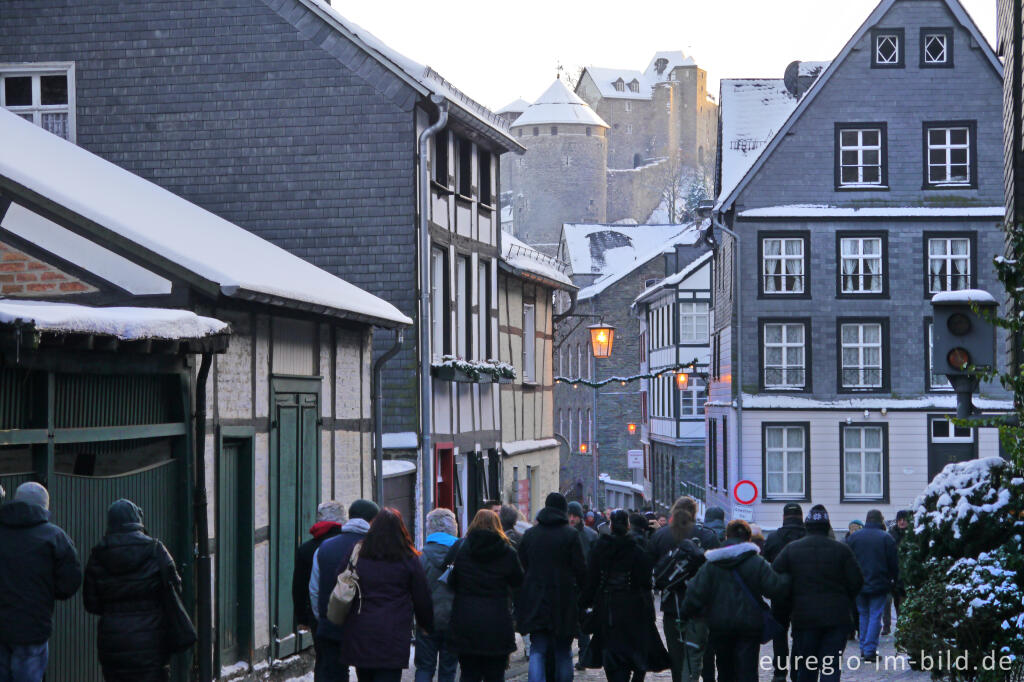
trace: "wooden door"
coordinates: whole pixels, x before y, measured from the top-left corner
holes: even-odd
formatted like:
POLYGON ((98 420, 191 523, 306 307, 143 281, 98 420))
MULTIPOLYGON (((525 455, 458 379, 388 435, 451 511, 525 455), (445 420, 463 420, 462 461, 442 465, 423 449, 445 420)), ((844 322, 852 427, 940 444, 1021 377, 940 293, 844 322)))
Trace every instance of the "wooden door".
POLYGON ((220 666, 229 666, 240 661, 251 663, 252 657, 253 586, 254 578, 254 531, 252 437, 228 437, 223 430, 218 463, 216 548, 217 622, 216 628, 220 666))

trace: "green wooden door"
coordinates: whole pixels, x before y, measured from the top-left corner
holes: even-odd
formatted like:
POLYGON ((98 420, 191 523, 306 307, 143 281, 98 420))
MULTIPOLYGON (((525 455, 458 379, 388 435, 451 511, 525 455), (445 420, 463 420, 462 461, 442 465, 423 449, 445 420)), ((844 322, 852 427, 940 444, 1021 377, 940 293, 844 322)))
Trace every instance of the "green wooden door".
POLYGON ((274 396, 274 417, 271 483, 273 493, 270 535, 271 542, 272 636, 275 656, 281 658, 313 644, 308 631, 299 632, 296 623, 291 588, 296 552, 314 521, 319 498, 320 459, 319 446, 319 380, 275 379, 274 396))
POLYGON ((239 661, 252 662, 253 562, 254 531, 252 437, 229 437, 222 429, 220 455, 218 461, 217 527, 216 534, 217 600, 217 633, 220 666, 229 666, 239 661))

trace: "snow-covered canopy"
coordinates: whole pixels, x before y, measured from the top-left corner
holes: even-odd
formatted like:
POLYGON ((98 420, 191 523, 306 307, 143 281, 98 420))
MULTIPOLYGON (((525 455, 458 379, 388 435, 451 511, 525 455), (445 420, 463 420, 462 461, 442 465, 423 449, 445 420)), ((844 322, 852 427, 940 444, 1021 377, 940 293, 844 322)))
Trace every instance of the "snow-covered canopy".
POLYGON ((364 47, 383 64, 404 74, 405 80, 414 82, 424 94, 433 94, 445 98, 454 108, 453 115, 457 118, 468 118, 470 122, 478 122, 483 126, 474 126, 482 133, 501 142, 507 149, 521 152, 524 148, 508 134, 507 123, 493 112, 469 97, 429 66, 418 63, 393 49, 367 30, 344 17, 325 0, 299 0, 330 23, 342 34, 364 47))
POLYGON ((419 445, 418 436, 416 432, 391 432, 382 434, 382 448, 387 450, 404 449, 416 449, 419 445))
POLYGON ((721 83, 720 108, 721 130, 721 183, 719 197, 727 196, 753 164, 795 108, 798 101, 787 89, 783 79, 723 79, 721 83))
POLYGON ((513 123, 512 127, 531 125, 562 124, 588 125, 607 128, 609 127, 591 107, 568 88, 561 79, 556 79, 542 95, 513 123))
POLYGON ((504 230, 501 235, 502 251, 502 261, 515 270, 536 275, 551 282, 560 284, 567 288, 575 288, 571 280, 563 271, 563 265, 556 259, 541 253, 504 230))
POLYGON ((846 207, 812 204, 791 204, 748 209, 738 212, 740 218, 847 218, 851 217, 874 218, 900 217, 939 218, 1002 218, 1006 209, 1002 206, 941 206, 937 207, 921 206, 854 206, 846 207))
MULTIPOLYGON (((955 411, 957 406, 957 397, 951 393, 943 394, 932 394, 916 398, 896 398, 870 397, 829 400, 820 400, 794 395, 745 394, 743 396, 743 409, 786 409, 875 410, 884 408, 888 410, 912 410, 933 409, 947 411, 955 411)), ((1009 411, 1013 409, 1012 401, 983 398, 974 396, 974 405, 981 410, 1009 411)))
POLYGON ((389 303, 321 269, 234 224, 35 125, 6 110, 0 108, 0 134, 5 150, 0 156, 0 177, 83 218, 82 225, 87 229, 97 225, 98 241, 104 241, 109 233, 154 255, 156 261, 165 260, 186 279, 197 279, 228 296, 262 301, 287 307, 300 307, 389 327, 412 324, 410 319, 389 303))
POLYGON ((559 441, 553 437, 546 439, 524 440, 502 443, 502 448, 507 455, 512 456, 526 453, 548 448, 554 448, 559 446, 559 441))
POLYGON ((229 332, 228 324, 214 318, 199 316, 190 311, 139 307, 93 307, 75 304, 25 300, 1 299, 0 304, 0 323, 10 324, 19 323, 30 324, 36 331, 62 333, 89 334, 115 337, 125 341, 146 340, 182 340, 197 339, 229 332))
POLYGON ((968 304, 972 303, 982 305, 997 305, 996 299, 987 290, 973 289, 940 292, 932 296, 931 303, 934 305, 968 304))

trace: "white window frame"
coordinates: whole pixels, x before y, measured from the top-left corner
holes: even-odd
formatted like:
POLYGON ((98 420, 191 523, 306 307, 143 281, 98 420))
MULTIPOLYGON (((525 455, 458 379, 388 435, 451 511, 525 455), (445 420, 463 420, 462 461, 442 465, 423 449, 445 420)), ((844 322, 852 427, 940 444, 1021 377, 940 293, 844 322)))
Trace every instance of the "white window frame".
POLYGON ((764 366, 761 371, 765 390, 804 390, 807 385, 807 326, 801 322, 766 322, 762 325, 764 366), (790 365, 788 361, 788 351, 796 348, 800 350, 801 363, 790 365), (768 349, 779 349, 781 356, 781 361, 777 364, 769 364, 768 357, 768 349), (780 331, 780 342, 768 342, 768 327, 778 327, 780 331), (778 383, 769 383, 768 378, 768 370, 779 370, 782 380, 778 383), (803 379, 800 383, 787 380, 792 372, 801 374, 803 379), (801 341, 790 341, 789 337, 796 328, 800 331, 801 341))
POLYGON ((885 160, 883 156, 883 128, 864 127, 866 128, 842 128, 838 131, 839 167, 839 187, 868 187, 883 186, 885 173, 885 160), (845 181, 843 171, 847 168, 855 168, 857 172, 857 180, 845 181), (878 168, 878 179, 874 181, 865 180, 865 171, 869 168, 878 168), (876 152, 878 160, 877 164, 866 163, 864 159, 865 153, 876 152), (844 162, 844 152, 854 152, 856 156, 856 163, 848 164, 844 162), (877 135, 877 144, 868 144, 864 142, 865 133, 873 133, 877 135), (849 134, 856 134, 856 140, 854 144, 846 144, 843 137, 849 134))
POLYGON ((884 290, 885 265, 884 242, 881 237, 861 236, 840 236, 840 291, 844 294, 862 294, 871 295, 882 294, 884 290), (865 254, 865 245, 869 242, 877 242, 877 254, 865 254), (865 288, 865 281, 871 277, 877 284, 877 288, 865 288), (877 261, 877 272, 868 272, 868 263, 877 261), (852 270, 847 272, 847 262, 852 263, 852 270), (856 286, 848 288, 848 281, 856 286))
POLYGON ((899 64, 901 51, 900 40, 900 35, 896 33, 881 33, 875 36, 874 52, 875 64, 890 66, 899 64), (893 49, 893 54, 892 58, 884 58, 881 52, 883 44, 890 44, 893 49))
POLYGON ((774 500, 800 500, 807 498, 808 480, 807 458, 809 435, 809 431, 804 425, 784 424, 766 424, 764 431, 764 451, 765 455, 764 474, 764 498, 774 500), (769 447, 769 435, 770 431, 782 431, 781 447, 769 447), (801 485, 799 490, 792 490, 789 486, 789 476, 798 473, 800 474, 801 485), (790 455, 799 453, 800 471, 790 469, 790 455), (781 468, 770 468, 771 454, 781 454, 781 468), (773 490, 770 482, 773 476, 781 476, 783 485, 781 490, 773 490), (801 443, 799 447, 790 443, 790 434, 795 431, 801 434, 801 443))
POLYGON ((843 322, 840 326, 840 371, 841 387, 845 389, 881 389, 885 384, 884 336, 885 330, 882 324, 878 322, 843 322), (865 330, 869 327, 878 327, 878 343, 865 341, 865 330), (847 349, 855 350, 857 355, 857 364, 846 365, 845 353, 847 349), (878 364, 868 364, 865 357, 870 349, 877 349, 878 357, 878 364), (845 331, 847 327, 857 328, 857 339, 853 341, 845 341, 845 331), (878 383, 869 383, 865 380, 866 372, 878 370, 878 383), (846 371, 857 371, 858 380, 855 384, 846 383, 846 371))
POLYGON ((536 383, 536 362, 537 358, 536 347, 536 309, 534 304, 523 304, 523 383, 536 383))
POLYGON ((633 132, 633 128, 632 124, 627 124, 626 127, 626 133, 628 134, 632 134, 633 132))
POLYGON ((942 186, 964 186, 971 185, 973 181, 971 174, 971 130, 970 126, 953 125, 951 126, 930 126, 926 130, 927 159, 926 157, 928 184, 942 186), (963 163, 953 163, 952 156, 955 151, 964 151, 965 159, 963 163), (964 166, 964 177, 953 179, 953 166, 957 167, 964 166), (962 143, 952 141, 953 132, 963 132, 966 140, 962 143), (933 163, 932 158, 933 152, 940 152, 944 158, 943 162, 933 163), (942 142, 933 143, 933 133, 944 133, 942 142), (932 174, 937 171, 943 173, 943 177, 937 178, 932 174))
POLYGON ((431 253, 431 354, 434 361, 439 361, 444 354, 445 346, 445 317, 448 313, 448 306, 445 297, 445 287, 447 276, 447 255, 444 249, 433 247, 431 253))
POLYGON ((481 361, 488 360, 488 351, 491 323, 489 302, 491 298, 490 293, 490 274, 491 266, 489 260, 479 259, 477 269, 477 337, 475 347, 477 359, 481 361))
POLYGON ((471 359, 472 350, 469 346, 469 340, 468 336, 471 332, 469 310, 470 285, 468 279, 468 274, 471 266, 469 257, 457 253, 456 260, 455 285, 456 291, 455 301, 456 311, 456 320, 453 335, 455 339, 454 350, 456 357, 467 360, 471 359))
POLYGON ((881 500, 885 498, 886 480, 886 436, 885 429, 882 425, 856 424, 841 426, 840 454, 843 459, 842 497, 844 501, 867 500, 881 500), (869 430, 877 430, 879 435, 879 444, 877 448, 870 448, 865 445, 865 433, 869 430), (866 471, 866 461, 868 454, 877 452, 879 467, 877 471, 866 471), (879 489, 877 493, 865 493, 868 476, 878 475, 879 489), (852 432, 860 432, 859 446, 855 448, 847 448, 847 434, 852 432), (850 476, 859 476, 860 482, 860 492, 851 493, 847 487, 850 476), (859 455, 859 468, 852 473, 849 466, 851 455, 859 455))
POLYGON ((631 112, 631 102, 629 101, 625 101, 624 104, 624 111, 627 112, 631 112))
POLYGON ((680 420, 704 419, 704 407, 707 400, 707 386, 703 379, 690 375, 686 389, 679 391, 680 397, 680 420))
POLYGON ((931 66, 948 64, 950 55, 949 44, 950 36, 946 33, 925 33, 922 38, 923 61, 925 65, 931 66), (941 42, 941 59, 937 59, 931 58, 928 51, 931 42, 937 39, 941 42))
POLYGON ((928 280, 929 292, 933 294, 945 291, 953 291, 971 288, 972 276, 972 240, 969 236, 955 235, 947 237, 929 237, 927 241, 928 280), (953 242, 966 242, 967 250, 964 254, 953 254, 953 242), (954 274, 953 265, 958 261, 965 263, 965 271, 954 274), (942 253, 935 253, 932 245, 940 243, 944 245, 942 253), (958 278, 964 278, 963 286, 953 286, 958 278), (935 271, 933 264, 937 260, 940 264, 940 270, 935 271), (938 288, 934 287, 937 282, 943 284, 938 288))
POLYGON ((929 418, 929 438, 931 443, 940 444, 967 444, 975 442, 975 430, 969 427, 958 427, 949 420, 954 416, 950 414, 950 418, 935 416, 929 418), (935 425, 944 423, 949 426, 948 435, 944 436, 935 436, 935 425), (962 435, 963 430, 967 431, 968 435, 962 435), (958 430, 961 434, 957 435, 958 430))
POLYGON ((929 375, 927 378, 929 391, 952 391, 953 389, 948 377, 944 374, 936 373, 934 359, 934 322, 928 324, 927 336, 928 346, 928 367, 929 375))
POLYGON ((775 295, 800 295, 806 292, 805 252, 807 247, 805 237, 784 237, 775 236, 761 238, 762 291, 766 296, 775 295), (798 254, 787 253, 787 244, 797 242, 801 246, 798 254), (779 245, 779 253, 767 254, 767 245, 776 241, 779 245), (798 268, 798 272, 789 272, 789 263, 796 263, 798 268), (778 281, 778 288, 768 288, 769 281, 778 281), (798 288, 787 288, 787 283, 791 281, 799 284, 798 288), (770 262, 778 265, 778 270, 772 271, 769 267, 770 262))
POLYGON ((52 113, 67 113, 67 140, 75 144, 77 138, 76 129, 76 86, 74 62, 42 62, 38 63, 0 63, 0 105, 21 116, 31 115, 31 122, 42 128, 42 115, 52 113), (32 94, 33 102, 31 106, 6 107, 3 79, 7 77, 32 77, 32 94), (64 75, 67 79, 68 103, 63 105, 41 105, 41 95, 40 76, 64 75))
POLYGON ((678 302, 679 316, 679 344, 708 345, 710 338, 710 303, 706 301, 692 301, 682 300, 678 302))

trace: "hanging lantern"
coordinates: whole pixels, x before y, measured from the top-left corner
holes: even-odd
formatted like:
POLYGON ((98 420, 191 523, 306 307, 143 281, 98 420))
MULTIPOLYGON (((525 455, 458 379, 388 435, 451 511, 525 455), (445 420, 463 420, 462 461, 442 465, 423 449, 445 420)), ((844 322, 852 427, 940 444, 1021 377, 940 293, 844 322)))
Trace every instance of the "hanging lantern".
POLYGON ((579 447, 581 455, 582 454, 586 454, 588 449, 588 446, 586 442, 581 442, 579 447))
POLYGON ((688 373, 682 372, 676 372, 676 380, 677 386, 680 390, 684 390, 688 387, 689 377, 688 373))
POLYGON ((627 426, 627 430, 630 435, 634 435, 636 432, 636 424, 634 423, 628 423, 627 426))
POLYGON ((588 326, 591 336, 591 343, 593 351, 593 357, 596 359, 607 359, 611 355, 615 332, 615 327, 609 324, 601 323, 588 326))

